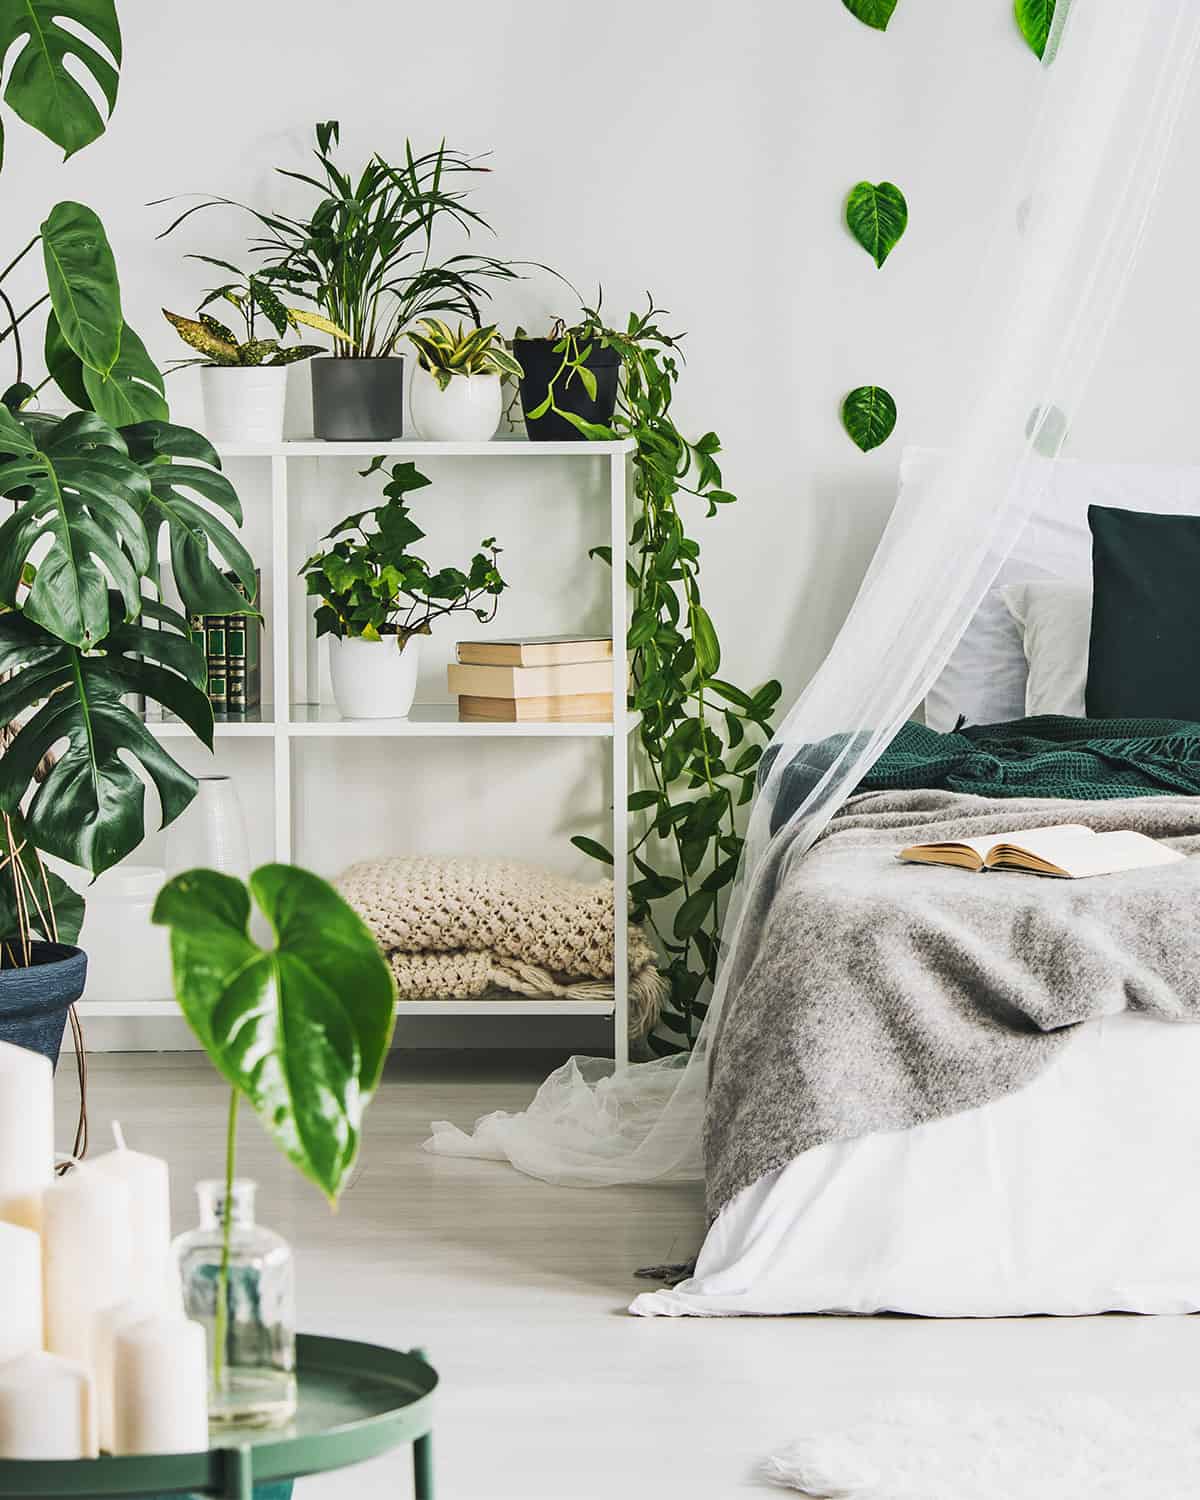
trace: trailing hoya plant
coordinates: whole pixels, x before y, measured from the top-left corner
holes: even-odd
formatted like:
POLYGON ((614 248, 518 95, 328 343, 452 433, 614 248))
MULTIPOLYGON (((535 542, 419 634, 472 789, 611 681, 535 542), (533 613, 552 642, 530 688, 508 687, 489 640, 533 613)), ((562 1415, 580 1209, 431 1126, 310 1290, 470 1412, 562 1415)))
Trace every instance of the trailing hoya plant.
MULTIPOLYGON (((737 498, 723 486, 718 435, 711 431, 692 441, 678 430, 671 407, 679 376, 678 337, 664 331, 657 322, 664 314, 649 296, 645 313, 631 313, 622 331, 606 325, 598 309, 584 309, 581 321, 559 332, 560 367, 550 384, 549 405, 591 440, 633 439, 636 507, 626 568, 634 603, 627 642, 632 672, 631 707, 642 715, 638 732, 649 781, 629 796, 629 811, 646 815, 629 851, 638 876, 631 886, 634 920, 651 923, 666 959, 672 999, 650 1044, 661 1054, 690 1049, 707 1009, 701 994, 716 974, 725 901, 743 849, 737 810, 749 801, 781 686, 773 680, 748 691, 720 676, 721 648, 713 622, 702 602, 699 543, 689 535, 683 505, 696 498, 710 517, 737 498), (574 379, 594 394, 594 376, 586 365, 594 346, 617 351, 622 365, 615 412, 609 427, 585 421, 559 403, 574 379)), ((582 851, 611 864, 611 852, 589 838, 572 840, 582 851)), ((612 564, 611 548, 596 547, 592 554, 612 564)))

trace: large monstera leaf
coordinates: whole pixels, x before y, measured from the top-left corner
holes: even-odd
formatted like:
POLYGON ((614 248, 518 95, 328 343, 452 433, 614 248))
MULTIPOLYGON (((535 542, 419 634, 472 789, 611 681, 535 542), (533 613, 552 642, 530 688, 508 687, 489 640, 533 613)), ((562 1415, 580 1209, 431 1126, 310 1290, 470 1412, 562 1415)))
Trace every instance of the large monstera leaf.
POLYGON ((138 762, 158 793, 164 826, 180 814, 195 796, 196 781, 169 756, 122 697, 138 691, 178 716, 211 749, 214 719, 205 691, 204 655, 191 641, 184 618, 152 600, 145 600, 143 613, 157 628, 124 619, 124 600, 114 591, 109 594, 110 623, 97 649, 81 652, 18 612, 0 613, 0 673, 12 674, 0 686, 0 723, 19 722, 21 727, 0 761, 0 811, 15 813, 32 785, 36 767, 49 750, 57 747, 55 764, 24 809, 29 833, 38 848, 99 875, 130 853, 145 837, 145 784, 125 757, 138 762))
POLYGON ((210 870, 194 870, 169 881, 158 897, 152 920, 170 929, 175 988, 181 1009, 220 1074, 251 1103, 266 1130, 298 1169, 335 1201, 357 1157, 364 1112, 379 1082, 394 1023, 394 988, 390 970, 361 919, 325 881, 302 869, 277 864, 260 867, 249 879, 250 892, 275 931, 276 947, 265 951, 249 936, 250 896, 243 882, 210 870))
POLYGON ((193 430, 158 421, 147 421, 121 430, 131 456, 143 465, 150 484, 150 500, 144 515, 152 553, 157 554, 157 538, 164 524, 168 528, 173 577, 188 613, 245 613, 256 589, 254 560, 233 532, 211 508, 222 510, 239 527, 242 522, 242 510, 234 488, 219 470, 219 458, 209 442, 193 430), (247 592, 244 597, 222 570, 232 572, 247 592))
POLYGON ((61 147, 68 157, 103 134, 107 122, 75 72, 84 72, 99 90, 110 114, 116 103, 122 47, 114 0, 0 0, 0 63, 19 42, 9 68, 3 98, 20 118, 61 147))
POLYGON ((151 497, 151 482, 139 464, 132 461, 122 438, 93 413, 76 413, 54 425, 25 425, 0 405, 0 493, 17 501, 16 512, 0 526, 0 604, 13 608, 27 568, 35 565, 36 575, 21 608, 26 617, 69 644, 89 648, 104 638, 110 625, 109 587, 114 585, 124 599, 125 618, 136 618, 141 608, 140 578, 150 569, 152 553, 142 512, 151 497))

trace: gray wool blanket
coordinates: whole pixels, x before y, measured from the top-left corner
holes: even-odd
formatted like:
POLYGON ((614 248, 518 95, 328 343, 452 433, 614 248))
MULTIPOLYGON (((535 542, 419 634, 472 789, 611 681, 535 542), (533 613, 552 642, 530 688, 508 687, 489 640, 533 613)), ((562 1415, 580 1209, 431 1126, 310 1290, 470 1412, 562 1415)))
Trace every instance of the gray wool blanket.
POLYGON ((1200 797, 1153 796, 1118 801, 998 800, 933 790, 871 792, 851 799, 810 852, 800 856, 780 841, 751 892, 746 928, 760 939, 739 965, 711 1051, 705 1138, 709 1213, 713 1218, 737 1192, 819 1144, 901 1129, 982 1105, 1025 1086, 1058 1055, 1080 1023, 1131 1008, 1180 1023, 1200 1018, 1200 797), (1004 833, 1070 822, 1104 831, 1131 827, 1192 855, 1185 863, 1076 881, 899 863, 894 854, 908 844, 1004 833))

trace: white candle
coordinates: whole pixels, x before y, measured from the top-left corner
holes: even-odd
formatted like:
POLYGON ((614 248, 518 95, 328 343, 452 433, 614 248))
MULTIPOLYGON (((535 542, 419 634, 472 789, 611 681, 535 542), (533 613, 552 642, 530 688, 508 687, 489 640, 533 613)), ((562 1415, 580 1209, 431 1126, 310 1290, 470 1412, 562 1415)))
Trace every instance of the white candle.
POLYGON ((93 1372, 98 1420, 100 1448, 110 1453, 114 1451, 115 1435, 114 1362, 116 1336, 125 1328, 159 1315, 168 1310, 148 1297, 134 1296, 100 1311, 96 1316, 93 1328, 93 1372))
POLYGON ((0 1222, 0 1363, 32 1351, 41 1351, 43 1343, 41 1252, 39 1236, 31 1230, 0 1222))
POLYGON ((95 1458, 97 1451, 92 1383, 88 1371, 78 1363, 36 1350, 0 1365, 0 1457, 18 1459, 64 1459, 95 1458))
POLYGON ((43 1221, 42 1241, 46 1347, 52 1352, 91 1366, 94 1323, 98 1312, 125 1299, 130 1293, 131 1236, 129 1187, 123 1179, 84 1163, 52 1182, 42 1197, 43 1221))
POLYGON ((154 1299, 156 1311, 167 1294, 168 1275, 173 1271, 170 1226, 169 1175, 166 1160, 126 1148, 119 1123, 113 1122, 113 1131, 118 1149, 89 1160, 89 1166, 113 1179, 124 1182, 129 1189, 131 1240, 131 1289, 136 1295, 154 1299))
POLYGON ((114 1402, 114 1454, 182 1453, 207 1450, 208 1443, 205 1332, 200 1324, 185 1318, 160 1315, 118 1330, 114 1339, 113 1376, 114 1402))
POLYGON ((53 1140, 52 1069, 48 1059, 24 1048, 0 1041, 0 1220, 38 1231, 41 1221, 41 1195, 52 1179, 54 1155, 53 1140))

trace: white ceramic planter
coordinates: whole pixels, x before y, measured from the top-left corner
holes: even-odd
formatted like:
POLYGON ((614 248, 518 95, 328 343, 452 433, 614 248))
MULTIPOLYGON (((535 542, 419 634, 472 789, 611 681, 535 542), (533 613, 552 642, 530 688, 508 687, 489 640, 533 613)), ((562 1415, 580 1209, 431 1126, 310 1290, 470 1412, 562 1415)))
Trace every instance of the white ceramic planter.
POLYGON ((501 376, 493 374, 453 375, 444 391, 429 372, 417 365, 411 374, 409 400, 412 423, 420 437, 428 441, 445 442, 481 442, 490 440, 498 428, 502 412, 501 376))
POLYGON ((398 649, 396 637, 387 637, 378 642, 329 636, 329 657, 332 687, 338 710, 344 719, 406 718, 411 708, 416 691, 419 651, 417 640, 410 638, 402 650, 398 649))
POLYGON ((256 366, 236 367, 200 366, 200 373, 205 415, 205 435, 213 442, 277 443, 282 440, 288 371, 286 366, 256 366))

